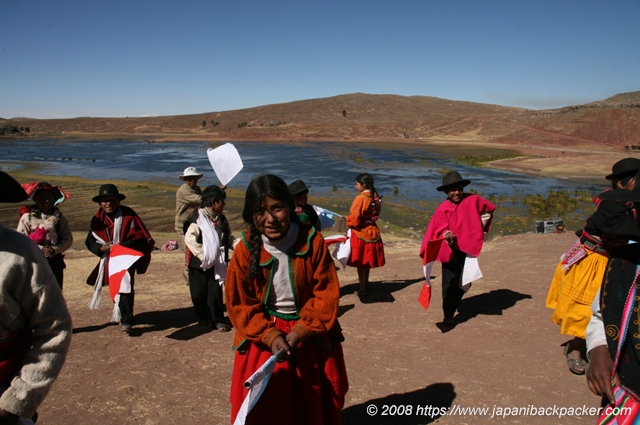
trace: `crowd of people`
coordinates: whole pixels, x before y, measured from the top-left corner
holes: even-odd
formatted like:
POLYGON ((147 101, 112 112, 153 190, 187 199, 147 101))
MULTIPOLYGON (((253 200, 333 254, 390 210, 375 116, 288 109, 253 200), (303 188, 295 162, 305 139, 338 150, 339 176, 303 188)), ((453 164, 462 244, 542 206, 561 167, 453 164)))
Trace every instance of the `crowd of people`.
MULTIPOLYGON (((235 351, 230 395, 232 423, 237 418, 248 391, 244 382, 273 355, 279 356, 270 383, 244 422, 248 424, 339 423, 349 385, 341 344, 344 339, 338 319, 340 287, 336 266, 324 240, 320 218, 308 202, 309 187, 300 179, 288 185, 278 176, 267 174, 254 178, 247 188, 242 216, 246 229, 234 237, 225 215, 226 186, 209 185, 203 190, 197 184, 204 174, 189 166, 178 178, 185 182, 176 192, 175 230, 185 254, 184 275, 187 281, 197 324, 223 332, 235 331, 233 346, 235 351)), ((640 204, 640 185, 635 185, 640 168, 640 160, 629 158, 615 164, 610 175, 611 187, 594 199, 597 208, 557 266, 546 302, 561 333, 572 337, 564 351, 570 371, 587 375, 588 386, 608 403, 616 404, 620 390, 637 401, 640 371, 637 278, 640 274, 640 235, 635 205, 640 204)), ((58 205, 70 196, 63 188, 44 182, 21 186, 6 173, 0 173, 1 185, 0 202, 22 202, 29 197, 34 205, 22 207, 17 233, 0 225, 0 271, 2 290, 0 304, 0 422, 37 419, 36 409, 59 372, 71 340, 71 320, 62 295, 65 251, 74 243, 70 227, 58 205), (37 356, 40 362, 23 362, 24 356, 37 356)), ((86 281, 94 287, 93 308, 98 308, 102 286, 108 286, 114 306, 113 318, 127 334, 134 328, 134 277, 147 271, 155 242, 138 213, 120 203, 127 198, 112 184, 103 184, 92 200, 100 206, 91 220, 84 245, 100 259, 86 281), (118 256, 123 248, 137 253, 136 262, 122 266, 118 256), (117 285, 111 276, 119 272, 117 285)), ((445 174, 437 190, 446 195, 428 223, 420 253, 423 257, 430 242, 440 241, 436 260, 442 263, 442 325, 453 326, 463 296, 480 275, 477 260, 497 206, 478 195, 464 191, 471 182, 454 171, 445 174)), ((359 297, 367 297, 371 269, 385 266, 384 246, 377 223, 384 198, 376 191, 372 174, 362 173, 354 178, 357 192, 346 218, 348 254, 347 265, 357 269, 359 297)))

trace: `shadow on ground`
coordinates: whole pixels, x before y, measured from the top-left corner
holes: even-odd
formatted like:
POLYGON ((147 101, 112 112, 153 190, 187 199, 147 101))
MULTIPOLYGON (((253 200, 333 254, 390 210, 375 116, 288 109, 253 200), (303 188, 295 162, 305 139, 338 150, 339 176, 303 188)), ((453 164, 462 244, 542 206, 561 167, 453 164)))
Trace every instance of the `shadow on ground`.
MULTIPOLYGON (((174 328, 181 328, 166 337, 171 338, 183 328, 192 325, 196 320, 192 307, 184 307, 169 310, 157 311, 146 311, 135 315, 134 320, 134 326, 129 335, 133 337, 137 337, 149 332, 154 332, 163 331, 174 328)), ((176 339, 185 339, 183 338, 173 338, 176 339)))
MULTIPOLYGON (((403 289, 418 282, 424 281, 424 277, 420 277, 415 279, 393 280, 385 280, 368 283, 366 295, 359 297, 361 302, 365 304, 378 303, 391 303, 395 302, 395 298, 392 293, 403 289)), ((341 287, 340 292, 340 297, 350 294, 356 293, 359 287, 358 283, 350 284, 341 287)))
POLYGON ((436 324, 443 333, 449 332, 457 326, 481 314, 486 315, 502 315, 503 311, 514 306, 519 301, 526 299, 531 299, 532 295, 517 292, 507 289, 499 289, 462 299, 457 315, 454 318, 454 323, 447 325, 440 323, 436 324))
POLYGON ((456 396, 453 385, 449 383, 435 383, 423 389, 401 394, 394 394, 381 398, 369 400, 360 404, 351 406, 343 410, 343 425, 355 425, 359 424, 378 425, 390 424, 415 425, 433 423, 451 406, 456 396), (404 414, 400 416, 401 410, 404 414))

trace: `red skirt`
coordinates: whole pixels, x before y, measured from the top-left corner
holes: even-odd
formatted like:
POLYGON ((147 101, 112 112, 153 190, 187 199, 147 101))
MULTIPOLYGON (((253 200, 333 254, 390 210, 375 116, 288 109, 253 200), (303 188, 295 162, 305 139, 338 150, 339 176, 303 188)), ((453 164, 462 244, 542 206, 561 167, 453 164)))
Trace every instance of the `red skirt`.
MULTIPOLYGON (((341 412, 344 405, 345 395, 348 390, 348 382, 341 344, 337 343, 332 352, 318 347, 310 340, 306 340, 298 346, 287 361, 277 364, 264 392, 247 417, 245 424, 274 425, 306 425, 341 424, 341 412)), ((263 344, 248 342, 244 353, 236 351, 231 385, 230 400, 232 406, 231 423, 233 423, 248 391, 244 386, 244 382, 272 355, 270 348, 263 344)), ((297 321, 275 318, 275 327, 286 334, 297 321)))
POLYGON ((368 242, 361 239, 352 232, 350 239, 351 251, 347 264, 349 266, 363 268, 375 268, 385 266, 385 261, 384 248, 381 238, 375 242, 368 242))

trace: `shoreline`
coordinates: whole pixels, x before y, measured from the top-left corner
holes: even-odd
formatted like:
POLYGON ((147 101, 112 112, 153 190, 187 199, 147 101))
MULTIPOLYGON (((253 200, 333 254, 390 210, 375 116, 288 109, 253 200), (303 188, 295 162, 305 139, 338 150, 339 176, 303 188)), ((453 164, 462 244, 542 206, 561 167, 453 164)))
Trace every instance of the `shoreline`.
POLYGON ((313 140, 308 138, 290 139, 285 138, 253 139, 233 139, 192 134, 133 134, 111 133, 60 133, 55 134, 33 134, 27 137, 17 138, 4 138, 0 140, 35 140, 47 138, 61 140, 86 140, 128 139, 153 143, 186 143, 190 142, 213 143, 239 142, 284 144, 291 143, 335 143, 350 144, 354 143, 375 146, 392 144, 395 149, 400 148, 404 145, 413 147, 419 146, 454 155, 458 154, 473 155, 465 153, 465 148, 479 156, 494 151, 514 152, 514 157, 489 161, 478 166, 499 170, 514 172, 519 174, 564 179, 584 179, 601 178, 610 173, 611 167, 618 160, 628 157, 640 157, 640 152, 621 150, 607 145, 585 146, 580 148, 557 146, 537 146, 501 143, 459 138, 417 139, 403 138, 331 139, 313 140))

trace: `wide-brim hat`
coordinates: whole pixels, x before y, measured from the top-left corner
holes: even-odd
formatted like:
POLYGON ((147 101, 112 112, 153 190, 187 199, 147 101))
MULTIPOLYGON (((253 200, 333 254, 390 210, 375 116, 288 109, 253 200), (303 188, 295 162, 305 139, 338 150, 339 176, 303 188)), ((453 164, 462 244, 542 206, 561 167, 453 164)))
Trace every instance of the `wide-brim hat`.
POLYGON ((455 171, 451 171, 443 176, 442 185, 436 188, 437 191, 447 192, 450 189, 454 187, 464 187, 470 184, 472 182, 466 179, 462 179, 461 175, 455 171))
POLYGON ((291 194, 292 195, 296 195, 309 190, 309 187, 305 185, 305 183, 301 180, 297 180, 292 183, 288 185, 289 190, 291 194))
POLYGON ((112 184, 103 184, 100 188, 98 195, 92 198, 92 201, 99 203, 103 197, 112 196, 116 196, 120 200, 126 199, 125 195, 119 193, 117 187, 112 184))
POLYGON ((28 195, 19 183, 9 175, 1 171, 0 172, 0 202, 7 203, 12 203, 21 202, 27 199, 28 195))
POLYGON ((41 190, 45 191, 49 191, 53 193, 55 200, 54 205, 57 205, 69 198, 69 194, 62 188, 58 186, 53 186, 46 182, 37 182, 35 183, 22 183, 21 185, 28 195, 29 199, 33 200, 33 199, 37 192, 41 190))
POLYGON ((196 167, 186 167, 182 175, 178 176, 180 180, 185 180, 185 177, 197 177, 198 179, 203 177, 203 173, 199 172, 196 167))
POLYGON ((612 168, 612 173, 604 177, 608 180, 614 180, 612 181, 623 179, 623 178, 635 175, 640 169, 640 159, 634 158, 625 158, 615 163, 612 168))

